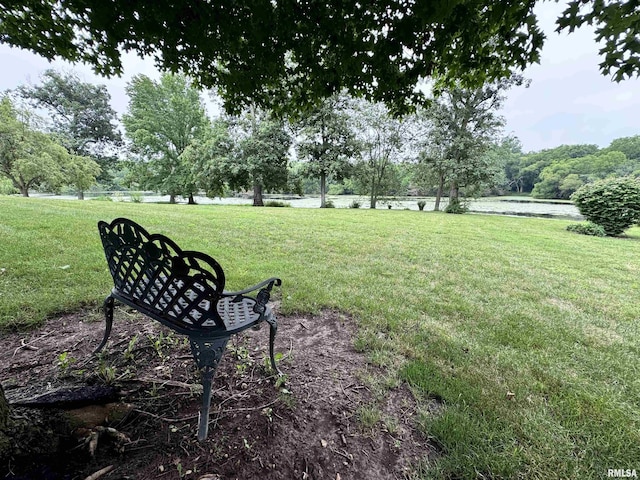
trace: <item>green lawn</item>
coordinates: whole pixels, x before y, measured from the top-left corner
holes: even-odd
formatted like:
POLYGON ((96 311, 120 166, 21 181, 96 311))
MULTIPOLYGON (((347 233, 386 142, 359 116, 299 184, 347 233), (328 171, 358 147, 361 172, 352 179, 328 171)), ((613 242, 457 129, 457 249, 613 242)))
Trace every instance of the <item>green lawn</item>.
POLYGON ((442 399, 446 407, 436 416, 425 408, 418 427, 442 447, 445 455, 435 464, 420 466, 425 475, 440 478, 606 478, 608 468, 640 468, 640 229, 631 229, 627 239, 585 237, 565 231, 566 221, 471 215, 460 216, 399 210, 311 209, 165 205, 40 200, 0 197, 0 270, 0 325, 5 328, 25 328, 57 312, 100 302, 111 287, 96 228, 96 221, 126 215, 152 231, 165 233, 183 247, 211 253, 228 272, 227 288, 240 288, 273 275, 282 277, 282 312, 313 312, 328 306, 354 314, 360 323, 356 346, 368 353, 372 361, 388 368, 389 376, 409 382, 423 406, 432 398, 442 399))

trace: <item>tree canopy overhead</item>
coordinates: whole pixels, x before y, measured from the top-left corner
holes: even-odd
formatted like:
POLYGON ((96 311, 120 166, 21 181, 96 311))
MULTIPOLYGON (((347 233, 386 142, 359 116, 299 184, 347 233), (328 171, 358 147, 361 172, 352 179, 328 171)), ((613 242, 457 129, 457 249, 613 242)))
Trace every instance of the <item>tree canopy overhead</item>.
MULTIPOLYGON (((311 105, 341 90, 387 104, 394 111, 402 112, 423 98, 415 86, 420 79, 431 76, 460 80, 470 88, 505 76, 538 60, 544 38, 532 9, 537 0, 432 0, 426 1, 320 0, 153 0, 0 0, 0 42, 24 48, 50 59, 57 57, 92 64, 97 72, 109 76, 122 73, 121 52, 126 51, 153 56, 160 70, 187 73, 202 86, 219 88, 225 100, 225 108, 237 111, 251 103, 288 110, 311 105)), ((557 23, 559 31, 571 31, 586 23, 596 26, 596 40, 602 42, 600 70, 617 81, 640 74, 640 11, 637 0, 571 0, 557 23)))
POLYGON ((50 59, 56 57, 89 63, 102 75, 122 74, 121 51, 153 56, 160 70, 186 73, 202 86, 219 88, 225 100, 225 108, 237 110, 251 101, 266 106, 308 106, 343 89, 351 93, 387 103, 395 111, 403 111, 423 96, 415 87, 419 79, 434 75, 479 83, 507 75, 515 66, 521 68, 538 60, 543 38, 533 11, 535 0, 520 2, 485 0, 380 1, 305 0, 224 0, 213 2, 205 0, 0 0, 0 42, 28 49, 50 59))

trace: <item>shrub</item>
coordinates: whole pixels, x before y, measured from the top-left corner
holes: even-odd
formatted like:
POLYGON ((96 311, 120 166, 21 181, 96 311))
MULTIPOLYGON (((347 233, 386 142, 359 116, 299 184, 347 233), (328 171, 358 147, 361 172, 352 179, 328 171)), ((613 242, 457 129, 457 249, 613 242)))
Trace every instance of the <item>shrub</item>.
POLYGON ((350 203, 349 208, 352 208, 357 209, 361 207, 361 203, 359 201, 355 200, 353 200, 351 204, 350 203))
POLYGON ((640 221, 640 181, 633 177, 618 177, 597 181, 583 186, 571 195, 571 199, 585 218, 589 221, 601 226, 607 235, 612 236, 620 235, 630 226, 640 221))
POLYGON ((417 204, 419 211, 423 211, 426 205, 426 201, 422 200, 421 200, 417 202, 417 204))
POLYGON ((324 208, 335 208, 335 206, 332 200, 326 200, 325 203, 324 208))
POLYGON ((0 195, 8 195, 12 194, 19 193, 17 189, 13 186, 12 182, 8 179, 2 178, 0 176, 0 195))
POLYGON ((102 195, 98 196, 91 198, 91 200, 96 201, 107 201, 109 202, 113 201, 112 197, 107 195, 102 195))
POLYGON ((269 200, 265 202, 264 201, 264 206, 267 207, 291 207, 291 204, 286 202, 275 200, 269 200))
POLYGON ((452 201, 454 202, 449 203, 445 209, 444 211, 447 213, 456 214, 463 214, 467 212, 468 208, 460 202, 458 201, 452 201))
POLYGON ((602 237, 606 236, 606 232, 602 226, 589 222, 583 223, 577 223, 568 225, 566 229, 571 232, 579 233, 579 234, 595 236, 602 237))
POLYGON ((143 199, 143 195, 141 193, 133 192, 131 193, 130 194, 130 201, 133 203, 142 203, 143 199))

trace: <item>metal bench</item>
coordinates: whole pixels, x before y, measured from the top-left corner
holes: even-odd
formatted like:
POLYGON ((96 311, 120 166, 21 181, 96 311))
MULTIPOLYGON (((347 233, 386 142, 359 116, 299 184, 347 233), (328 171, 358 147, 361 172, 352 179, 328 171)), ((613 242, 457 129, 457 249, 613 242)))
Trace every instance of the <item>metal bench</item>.
POLYGON ((158 321, 179 333, 189 337, 192 353, 202 377, 203 392, 198 431, 198 440, 203 442, 207 438, 212 379, 230 336, 266 321, 270 327, 270 359, 273 369, 280 374, 274 359, 274 341, 277 330, 276 319, 268 304, 272 287, 281 285, 281 279, 271 278, 244 290, 233 292, 224 291, 225 279, 223 270, 216 260, 205 254, 193 251, 184 251, 175 243, 164 235, 156 234, 151 235, 142 227, 129 219, 117 218, 109 224, 101 221, 98 226, 108 266, 114 282, 114 288, 104 303, 106 325, 104 337, 94 353, 100 352, 107 342, 112 328, 115 299, 158 321), (250 292, 257 292, 256 296, 249 296, 250 292))

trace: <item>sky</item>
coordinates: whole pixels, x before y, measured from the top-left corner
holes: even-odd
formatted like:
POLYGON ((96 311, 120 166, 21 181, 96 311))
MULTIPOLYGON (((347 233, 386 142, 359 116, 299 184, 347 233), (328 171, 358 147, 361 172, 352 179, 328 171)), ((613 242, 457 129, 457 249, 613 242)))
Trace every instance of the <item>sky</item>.
MULTIPOLYGON (((529 88, 517 87, 509 92, 502 113, 506 120, 505 132, 519 137, 525 152, 555 147, 564 144, 587 143, 605 147, 615 138, 640 134, 640 79, 635 78, 616 83, 601 74, 598 66, 600 58, 592 29, 585 27, 571 34, 555 34, 554 22, 564 8, 563 3, 541 2, 536 8, 541 27, 547 36, 542 52, 540 64, 530 66, 523 74, 532 81, 529 88)), ((159 75, 151 60, 144 60, 130 54, 123 56, 124 72, 122 77, 108 79, 94 75, 89 66, 59 61, 51 63, 35 54, 0 44, 0 92, 27 83, 37 83, 41 73, 48 68, 74 71, 86 82, 105 84, 111 94, 113 107, 119 115, 127 109, 126 83, 135 75, 142 74, 158 79, 159 75)))

